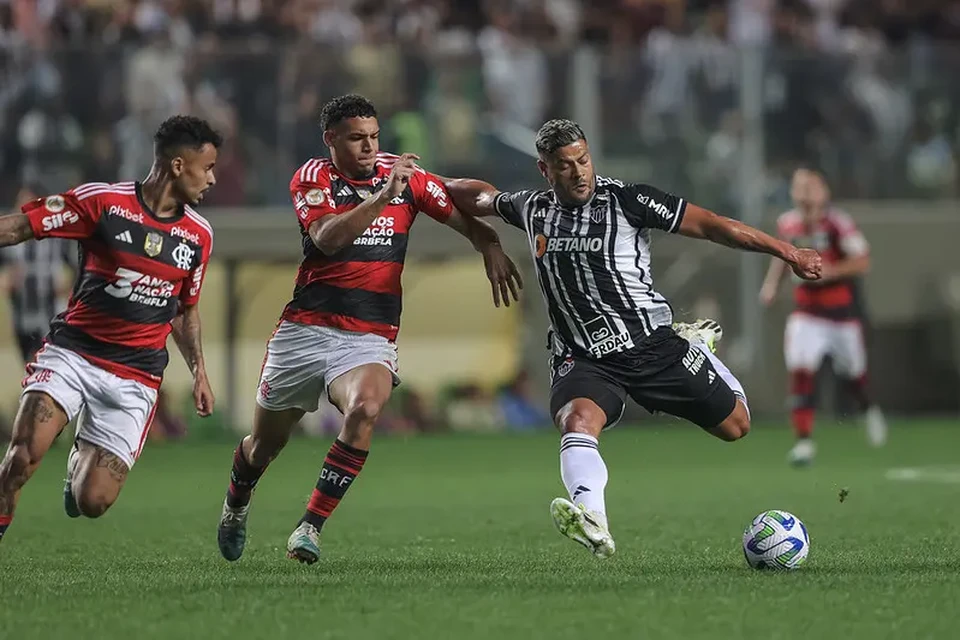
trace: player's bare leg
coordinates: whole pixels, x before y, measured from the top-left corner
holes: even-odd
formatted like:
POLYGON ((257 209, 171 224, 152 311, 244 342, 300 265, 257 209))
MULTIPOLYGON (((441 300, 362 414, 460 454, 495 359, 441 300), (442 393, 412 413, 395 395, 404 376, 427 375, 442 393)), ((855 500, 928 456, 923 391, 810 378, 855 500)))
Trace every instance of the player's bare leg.
POLYGON ((717 343, 722 339, 723 331, 719 323, 709 319, 701 319, 691 323, 678 323, 673 326, 676 333, 704 352, 719 376, 732 390, 737 400, 734 408, 727 418, 714 428, 706 430, 711 434, 724 441, 732 442, 741 439, 750 432, 751 418, 743 387, 722 361, 714 355, 717 343))
POLYGON ((68 485, 67 489, 73 497, 77 514, 90 518, 97 518, 103 515, 116 500, 127 478, 129 467, 119 456, 97 445, 78 439, 75 443, 70 455, 68 485))
POLYGON ((555 525, 562 534, 586 547, 598 557, 607 558, 615 552, 615 543, 609 532, 604 499, 604 492, 608 477, 607 469, 598 449, 598 438, 608 420, 606 413, 592 400, 585 398, 576 398, 564 405, 555 415, 555 423, 562 434, 560 450, 561 477, 571 499, 554 498, 550 509, 555 525))
POLYGON ((320 556, 319 538, 321 529, 362 469, 368 454, 375 424, 392 391, 394 374, 382 364, 365 364, 338 377, 329 385, 328 392, 331 403, 344 414, 344 423, 339 435, 327 454, 316 485, 299 524, 290 537, 287 545, 288 557, 310 564, 316 562, 320 556))
POLYGON ((304 415, 304 410, 293 408, 276 411, 266 409, 258 404, 255 413, 252 432, 244 438, 235 450, 230 482, 225 499, 218 531, 218 545, 224 558, 231 561, 239 559, 242 554, 246 540, 246 525, 253 493, 259 480, 272 460, 276 458, 288 441, 294 427, 304 415))
POLYGON ((67 415, 57 403, 47 394, 38 392, 30 392, 23 395, 14 424, 11 441, 0 467, 0 538, 1 540, 12 520, 21 489, 37 469, 42 459, 58 435, 68 422, 67 415))

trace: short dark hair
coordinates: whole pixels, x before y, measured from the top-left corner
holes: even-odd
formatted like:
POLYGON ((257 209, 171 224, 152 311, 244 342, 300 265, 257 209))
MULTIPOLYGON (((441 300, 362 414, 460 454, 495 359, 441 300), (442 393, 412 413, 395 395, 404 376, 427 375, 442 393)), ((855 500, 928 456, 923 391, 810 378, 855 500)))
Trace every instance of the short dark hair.
POLYGON ((574 121, 567 119, 552 119, 543 124, 537 134, 535 144, 538 153, 542 155, 550 155, 560 148, 574 143, 580 140, 587 140, 581 127, 574 121))
POLYGON ((335 98, 324 105, 320 113, 319 122, 322 131, 327 131, 346 119, 358 117, 363 118, 377 118, 377 112, 373 103, 363 96, 356 94, 349 94, 335 98))
POLYGON ((155 156, 159 158, 172 158, 178 150, 185 147, 199 150, 203 145, 208 143, 218 148, 223 144, 223 138, 207 121, 193 116, 178 115, 166 119, 159 127, 154 136, 155 150, 155 156))

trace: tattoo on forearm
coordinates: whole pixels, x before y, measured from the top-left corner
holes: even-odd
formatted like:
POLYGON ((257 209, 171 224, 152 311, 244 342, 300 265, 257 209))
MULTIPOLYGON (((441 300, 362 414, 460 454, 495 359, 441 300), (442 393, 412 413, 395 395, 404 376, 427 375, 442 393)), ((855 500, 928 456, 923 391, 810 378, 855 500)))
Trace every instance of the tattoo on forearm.
POLYGON ((124 482, 129 470, 124 462, 116 455, 98 447, 94 466, 100 468, 106 468, 114 480, 121 483, 124 482))
POLYGON ((174 338, 189 368, 193 372, 195 368, 202 360, 201 332, 199 314, 190 309, 180 321, 172 324, 174 338))

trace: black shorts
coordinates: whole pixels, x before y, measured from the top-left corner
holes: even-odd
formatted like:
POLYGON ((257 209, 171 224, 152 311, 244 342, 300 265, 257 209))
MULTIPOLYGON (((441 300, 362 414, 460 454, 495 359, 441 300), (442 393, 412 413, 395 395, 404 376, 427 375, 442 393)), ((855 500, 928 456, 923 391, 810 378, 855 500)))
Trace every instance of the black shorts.
POLYGON ((614 425, 622 415, 627 395, 651 413, 661 412, 685 419, 705 429, 713 429, 725 420, 735 408, 737 399, 732 389, 722 379, 705 353, 677 335, 669 327, 661 327, 630 351, 596 359, 574 353, 553 356, 551 366, 551 415, 555 417, 559 410, 573 399, 586 398, 596 403, 607 415, 606 428, 614 425))

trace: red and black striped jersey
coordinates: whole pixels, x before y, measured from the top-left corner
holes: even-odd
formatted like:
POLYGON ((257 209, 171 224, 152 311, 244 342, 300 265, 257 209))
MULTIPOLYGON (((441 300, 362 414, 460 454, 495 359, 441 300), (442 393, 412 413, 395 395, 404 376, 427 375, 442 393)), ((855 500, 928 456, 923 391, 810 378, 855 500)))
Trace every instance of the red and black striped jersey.
POLYGON ((139 182, 115 183, 88 183, 61 194, 34 201, 23 206, 36 238, 58 237, 78 240, 80 247, 80 271, 67 309, 52 322, 48 342, 74 351, 105 370, 118 376, 137 380, 154 388, 159 387, 168 359, 166 344, 171 322, 182 307, 195 305, 198 301, 206 267, 212 250, 213 231, 208 222, 188 206, 183 206, 174 217, 158 218, 143 201, 139 182))
MULTIPOLYGON (((805 221, 802 213, 797 210, 788 211, 780 216, 777 223, 779 237, 797 246, 818 250, 825 264, 834 264, 842 260, 869 254, 869 245, 850 216, 839 210, 830 207, 822 218, 812 223, 805 221)), ((797 311, 835 320, 845 320, 858 316, 853 280, 842 280, 827 283, 799 281, 794 292, 794 299, 797 311)))
POLYGON ((290 192, 300 225, 303 255, 292 300, 283 311, 283 319, 304 324, 328 326, 350 331, 376 334, 394 341, 398 332, 401 312, 401 276, 407 248, 408 234, 418 212, 423 212, 441 222, 446 222, 454 208, 440 178, 421 170, 412 177, 406 190, 387 205, 380 216, 349 246, 330 256, 323 254, 314 244, 308 233, 311 224, 324 216, 341 214, 356 207, 383 187, 398 156, 379 152, 372 177, 362 181, 351 180, 339 172, 330 160, 318 158, 307 161, 294 175, 290 183, 290 192))

